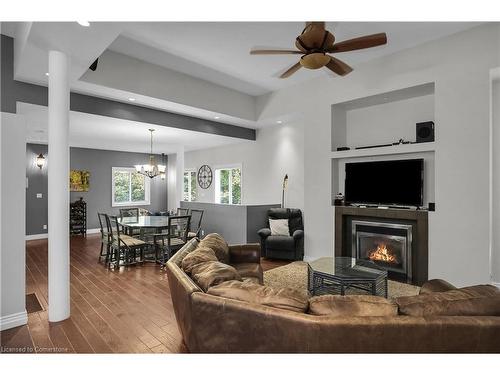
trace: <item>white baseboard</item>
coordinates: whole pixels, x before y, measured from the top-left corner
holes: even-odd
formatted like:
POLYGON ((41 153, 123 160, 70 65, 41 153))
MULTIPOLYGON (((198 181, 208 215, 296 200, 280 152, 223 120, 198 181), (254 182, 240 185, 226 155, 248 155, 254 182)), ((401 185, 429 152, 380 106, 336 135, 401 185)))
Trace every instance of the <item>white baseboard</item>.
POLYGON ((20 326, 27 324, 28 321, 26 309, 22 312, 20 312, 0 317, 0 331, 20 326))
POLYGON ((496 286, 498 288, 500 288, 500 282, 495 282, 491 281, 490 284, 496 286))
MULTIPOLYGON (((26 241, 36 240, 43 239, 47 239, 48 237, 48 233, 44 233, 40 234, 26 235, 25 238, 26 241)), ((95 228, 91 229, 87 229, 87 234, 93 234, 100 233, 100 228, 95 228)))
POLYGON ((40 234, 26 235, 25 239, 27 240, 25 241, 36 240, 43 239, 47 239, 48 237, 48 233, 42 233, 40 234))

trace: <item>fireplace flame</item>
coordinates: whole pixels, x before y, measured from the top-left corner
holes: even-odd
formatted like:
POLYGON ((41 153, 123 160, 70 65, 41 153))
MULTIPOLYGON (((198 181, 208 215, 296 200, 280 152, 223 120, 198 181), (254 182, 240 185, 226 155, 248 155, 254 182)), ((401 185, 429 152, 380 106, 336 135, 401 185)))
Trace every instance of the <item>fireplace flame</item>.
POLYGON ((379 244, 376 249, 370 252, 368 256, 370 260, 375 261, 383 261, 389 263, 397 263, 397 261, 396 257, 392 254, 390 252, 387 248, 385 244, 379 244))

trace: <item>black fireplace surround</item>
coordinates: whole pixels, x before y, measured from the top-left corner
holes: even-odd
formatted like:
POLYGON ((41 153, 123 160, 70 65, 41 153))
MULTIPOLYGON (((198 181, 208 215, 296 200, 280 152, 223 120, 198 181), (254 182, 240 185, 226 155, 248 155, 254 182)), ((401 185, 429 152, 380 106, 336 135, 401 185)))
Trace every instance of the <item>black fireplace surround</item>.
POLYGON ((359 259, 370 260, 388 271, 389 279, 421 286, 428 279, 428 227, 427 212, 412 210, 364 208, 345 206, 336 206, 335 211, 335 256, 348 256, 359 259))

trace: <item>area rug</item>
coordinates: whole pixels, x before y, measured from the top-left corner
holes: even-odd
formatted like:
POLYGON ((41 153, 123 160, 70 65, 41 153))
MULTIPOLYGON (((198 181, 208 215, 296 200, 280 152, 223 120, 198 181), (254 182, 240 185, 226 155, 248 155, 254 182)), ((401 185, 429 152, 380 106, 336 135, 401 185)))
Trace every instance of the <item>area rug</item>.
MULTIPOLYGON (((284 287, 289 287, 300 291, 307 295, 307 263, 302 261, 297 261, 284 266, 278 267, 264 272, 264 284, 273 287, 281 288, 284 287)), ((388 283, 388 298, 393 298, 403 296, 419 295, 420 287, 389 280, 388 283)), ((348 289, 345 294, 360 294, 364 291, 348 289)))

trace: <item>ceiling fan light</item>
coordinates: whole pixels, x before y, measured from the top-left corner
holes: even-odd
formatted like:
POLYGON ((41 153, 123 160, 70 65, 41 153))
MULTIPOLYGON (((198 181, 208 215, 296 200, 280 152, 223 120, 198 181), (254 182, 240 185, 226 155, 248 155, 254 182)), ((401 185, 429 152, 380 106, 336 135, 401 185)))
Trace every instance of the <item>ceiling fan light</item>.
POLYGON ((330 62, 330 58, 329 56, 324 54, 325 53, 313 53, 302 56, 300 60, 300 64, 304 67, 310 69, 318 69, 323 67, 330 62))

